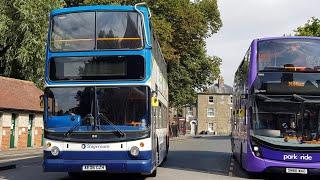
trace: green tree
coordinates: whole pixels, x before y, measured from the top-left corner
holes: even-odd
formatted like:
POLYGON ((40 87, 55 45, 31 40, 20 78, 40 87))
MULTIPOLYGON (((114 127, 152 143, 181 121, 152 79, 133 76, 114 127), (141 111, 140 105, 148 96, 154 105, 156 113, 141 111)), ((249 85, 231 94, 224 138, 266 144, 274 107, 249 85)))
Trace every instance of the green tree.
POLYGON ((295 31, 295 35, 300 36, 315 36, 320 37, 320 19, 313 17, 311 19, 306 22, 303 26, 298 27, 295 31))
POLYGON ((65 0, 64 3, 65 1, 65 6, 68 7, 78 6, 82 4, 84 0, 65 0))
POLYGON ((15 78, 29 80, 34 82, 40 87, 43 81, 45 55, 45 44, 47 36, 48 22, 48 15, 50 10, 52 9, 61 7, 61 2, 52 0, 12 0, 8 1, 0 1, 0 55, 1 64, 3 68, 3 75, 15 78))

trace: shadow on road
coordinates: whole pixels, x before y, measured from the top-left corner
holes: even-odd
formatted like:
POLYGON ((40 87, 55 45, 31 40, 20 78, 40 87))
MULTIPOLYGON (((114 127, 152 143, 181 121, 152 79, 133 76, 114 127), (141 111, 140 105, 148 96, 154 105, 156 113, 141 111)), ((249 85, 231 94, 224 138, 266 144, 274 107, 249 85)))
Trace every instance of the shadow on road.
POLYGON ((67 174, 65 178, 61 178, 60 180, 86 180, 90 179, 99 180, 107 180, 105 179, 112 180, 126 179, 139 180, 143 180, 147 178, 143 176, 138 174, 110 174, 104 173, 98 174, 100 173, 95 173, 93 174, 81 174, 81 176, 79 177, 68 177, 67 174))
POLYGON ((138 180, 142 180, 146 179, 146 177, 139 174, 115 174, 99 173, 95 173, 81 174, 81 176, 77 177, 69 177, 67 173, 63 172, 54 173, 48 172, 50 173, 44 173, 42 170, 42 159, 43 158, 39 157, 37 158, 33 158, 21 160, 13 161, 10 162, 5 164, 17 164, 16 169, 12 169, 0 171, 0 179, 7 180, 13 180, 36 179, 43 179, 52 180, 50 179, 69 180, 75 179, 79 180, 81 179, 104 180, 106 179, 111 180, 127 179, 138 180))
POLYGON ((195 136, 197 137, 194 137, 194 139, 199 138, 199 139, 214 140, 230 140, 230 136, 217 136, 207 135, 203 135, 199 137, 195 136))
POLYGON ((201 172, 217 174, 222 175, 227 175, 228 173, 230 161, 230 153, 217 152, 207 151, 170 151, 169 153, 168 160, 161 167, 183 170, 201 172))

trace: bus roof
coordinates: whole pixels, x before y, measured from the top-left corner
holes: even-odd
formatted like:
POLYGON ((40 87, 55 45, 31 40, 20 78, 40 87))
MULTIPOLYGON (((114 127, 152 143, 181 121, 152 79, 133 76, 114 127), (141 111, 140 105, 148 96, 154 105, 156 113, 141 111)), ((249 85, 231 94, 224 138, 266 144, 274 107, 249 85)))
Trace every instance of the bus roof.
POLYGON ((267 37, 255 39, 255 40, 259 41, 270 40, 285 39, 313 39, 320 40, 320 37, 304 36, 280 36, 278 37, 267 37))
MULTIPOLYGON (((99 5, 95 6, 83 6, 66 8, 56 9, 51 11, 51 14, 52 16, 60 14, 69 13, 79 12, 88 11, 99 11, 103 10, 110 11, 135 11, 134 6, 130 6, 112 5, 99 5)), ((148 12, 145 6, 138 6, 138 9, 144 11, 144 12, 148 12)))

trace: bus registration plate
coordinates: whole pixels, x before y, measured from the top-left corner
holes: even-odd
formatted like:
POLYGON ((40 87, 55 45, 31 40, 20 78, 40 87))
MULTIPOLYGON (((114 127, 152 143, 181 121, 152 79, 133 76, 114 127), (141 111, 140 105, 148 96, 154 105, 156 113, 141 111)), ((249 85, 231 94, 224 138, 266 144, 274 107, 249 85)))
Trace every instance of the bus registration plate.
POLYGON ((302 174, 307 174, 307 172, 308 174, 307 169, 304 169, 292 168, 286 168, 286 173, 302 174))
POLYGON ((83 165, 82 168, 83 171, 106 171, 106 165, 83 165))

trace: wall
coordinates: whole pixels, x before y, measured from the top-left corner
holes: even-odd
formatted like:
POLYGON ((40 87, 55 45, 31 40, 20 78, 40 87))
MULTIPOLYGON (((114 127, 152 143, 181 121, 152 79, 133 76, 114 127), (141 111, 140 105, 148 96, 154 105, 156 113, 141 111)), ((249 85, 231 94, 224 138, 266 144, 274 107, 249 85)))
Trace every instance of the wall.
POLYGON ((197 104, 198 110, 198 134, 202 131, 208 131, 209 129, 209 123, 212 123, 213 127, 213 131, 212 134, 221 135, 230 135, 231 131, 231 111, 232 105, 231 100, 231 96, 227 94, 198 94, 198 100, 197 104), (208 117, 207 114, 207 109, 209 108, 213 108, 214 110, 214 117, 208 117), (209 103, 209 96, 213 96, 214 103, 209 103))
POLYGON ((0 128, 1 132, 0 143, 0 150, 2 151, 6 151, 10 149, 10 139, 11 128, 12 113, 16 114, 15 129, 15 131, 14 148, 19 149, 26 149, 27 147, 28 137, 29 119, 29 115, 33 113, 34 117, 32 124, 31 141, 31 147, 41 147, 43 128, 43 121, 42 114, 35 114, 32 112, 19 112, 6 110, 2 110, 2 116, 0 116, 0 128))
POLYGON ((2 118, 1 122, 0 127, 2 127, 1 140, 1 151, 4 151, 9 149, 10 141, 11 118, 11 114, 4 112, 2 115, 1 120, 2 118))

